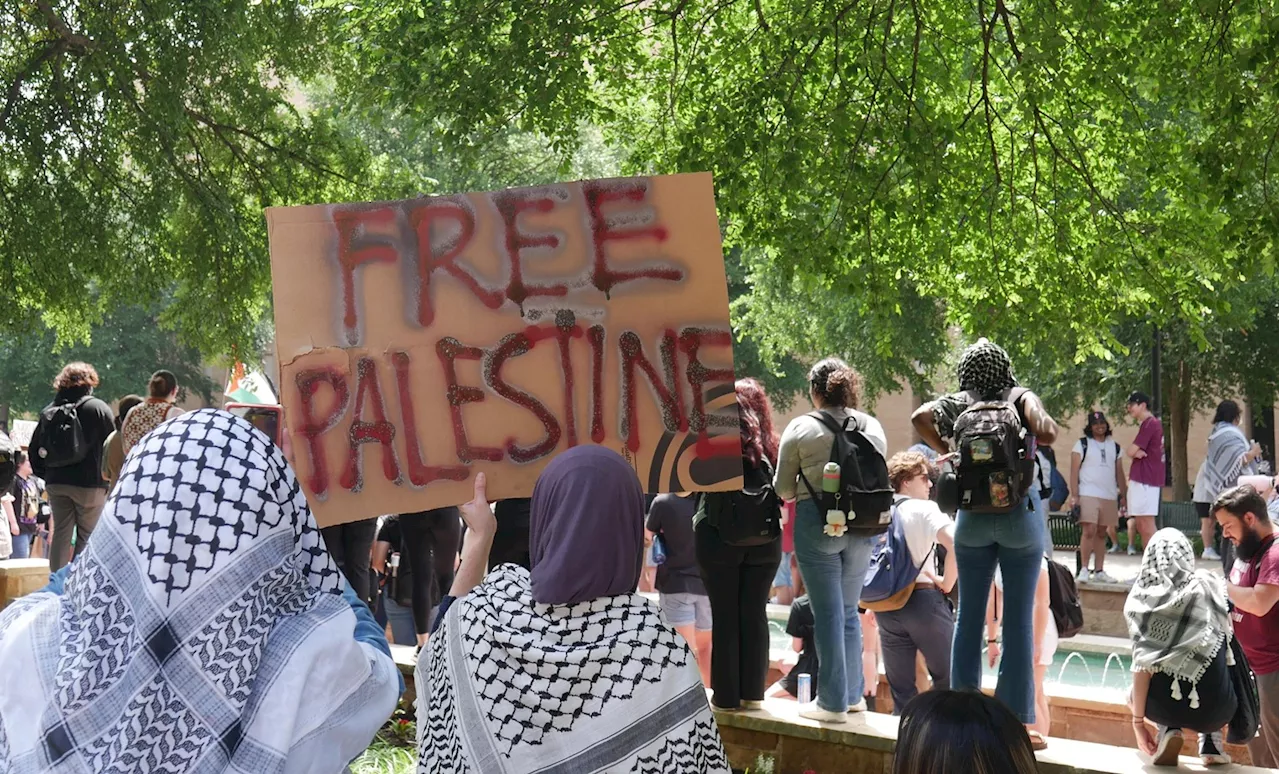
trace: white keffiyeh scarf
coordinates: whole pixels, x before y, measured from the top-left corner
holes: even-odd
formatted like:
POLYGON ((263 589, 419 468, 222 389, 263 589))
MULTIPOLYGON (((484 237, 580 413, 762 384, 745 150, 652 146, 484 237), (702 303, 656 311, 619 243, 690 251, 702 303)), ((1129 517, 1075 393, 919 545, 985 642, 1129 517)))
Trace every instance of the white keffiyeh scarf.
POLYGON ((342 583, 295 478, 275 446, 248 423, 223 411, 203 410, 174 419, 143 438, 130 454, 87 547, 72 565, 63 596, 36 592, 0 612, 0 660, 6 680, 0 695, 0 774, 16 772, 177 774, 339 772, 365 748, 395 705, 386 680, 394 681, 394 663, 353 639, 355 616, 341 595, 342 583))
POLYGON ((1185 536, 1174 528, 1165 528, 1156 533, 1145 550, 1140 573, 1125 603, 1124 614, 1133 645, 1133 670, 1166 674, 1173 678, 1171 695, 1176 701, 1182 698, 1180 681, 1189 682, 1191 709, 1199 707, 1196 685, 1232 631, 1228 615, 1226 585, 1221 577, 1196 569, 1193 549, 1185 536))
POLYGON ((451 607, 417 664, 420 774, 589 774, 593 772, 634 772, 638 774, 726 774, 730 771, 697 669, 684 640, 661 621, 653 604, 633 593, 566 605, 546 605, 533 602, 528 571, 510 563, 494 569, 483 583, 451 607))

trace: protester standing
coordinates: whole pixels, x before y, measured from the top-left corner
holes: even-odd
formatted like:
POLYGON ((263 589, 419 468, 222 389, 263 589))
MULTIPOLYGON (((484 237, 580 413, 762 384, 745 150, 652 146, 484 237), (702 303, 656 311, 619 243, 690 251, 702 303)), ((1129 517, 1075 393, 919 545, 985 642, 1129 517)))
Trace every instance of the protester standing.
POLYGON ((368 604, 372 601, 370 576, 372 547, 377 529, 376 518, 325 527, 321 531, 326 546, 338 567, 349 581, 357 596, 368 604))
POLYGON ((1070 495, 1067 505, 1073 510, 1078 507, 1078 518, 1081 529, 1081 568, 1077 577, 1077 583, 1092 582, 1113 584, 1119 582, 1104 571, 1106 530, 1116 528, 1119 521, 1119 509, 1124 504, 1126 480, 1122 462, 1121 446, 1112 439, 1112 428, 1102 411, 1094 411, 1089 414, 1086 431, 1072 449, 1070 495))
POLYGON ((896 493, 893 519, 901 525, 911 564, 920 570, 904 606, 896 610, 875 612, 886 676, 892 695, 895 714, 900 714, 909 701, 917 695, 916 665, 917 653, 923 654, 928 671, 936 687, 946 689, 950 684, 950 644, 955 628, 955 619, 946 596, 955 582, 954 522, 941 511, 936 502, 928 499, 931 483, 930 464, 922 453, 904 452, 893 456, 888 462, 890 482, 896 493), (938 580, 929 564, 939 545, 948 548, 944 577, 938 580))
POLYGON ((31 546, 38 529, 38 523, 42 504, 38 487, 34 478, 29 458, 23 450, 16 450, 14 454, 16 473, 12 486, 13 508, 18 531, 13 534, 13 550, 10 558, 16 559, 29 558, 31 554, 31 546))
POLYGON ((372 556, 372 568, 377 571, 381 579, 381 601, 392 635, 391 639, 394 644, 412 646, 418 642, 413 611, 413 597, 414 571, 410 554, 404 550, 399 515, 391 515, 384 518, 378 530, 372 556))
MULTIPOLYGON (((778 497, 797 502, 794 535, 796 556, 809 593, 815 624, 815 640, 822 665, 816 705, 800 709, 802 717, 828 722, 847 722, 847 713, 865 711, 862 659, 862 633, 858 605, 875 539, 849 531, 835 537, 823 531, 827 521, 811 498, 809 487, 800 485, 801 476, 812 485, 822 480, 823 468, 830 458, 834 435, 826 423, 808 414, 792 420, 781 438, 775 484, 778 497)), ((857 410, 861 378, 854 370, 838 358, 828 358, 815 365, 809 373, 810 397, 815 409, 839 427, 849 417, 882 454, 886 454, 887 442, 882 426, 874 417, 857 410)))
POLYGON ((1246 484, 1223 492, 1212 505, 1212 514, 1222 529, 1223 537, 1234 545, 1236 559, 1230 574, 1227 593, 1235 608, 1231 614, 1235 633, 1255 674, 1262 713, 1259 734, 1249 745, 1254 766, 1275 768, 1278 764, 1278 735, 1280 731, 1280 619, 1277 602, 1280 585, 1280 547, 1276 542, 1275 526, 1268 513, 1267 503, 1254 487, 1246 484))
POLYGON ((148 388, 148 398, 141 404, 130 410, 121 425, 122 448, 126 455, 141 438, 164 422, 182 414, 183 410, 175 406, 179 387, 175 375, 167 370, 158 370, 150 378, 148 388))
POLYGON ((50 501, 53 530, 50 551, 50 569, 56 571, 69 562, 73 533, 76 539, 76 551, 83 551, 99 518, 106 499, 106 482, 101 473, 104 442, 114 428, 114 418, 111 407, 91 394, 100 381, 96 370, 88 363, 74 362, 65 366, 53 383, 56 392, 53 402, 42 411, 32 436, 28 450, 34 472, 46 481, 50 501))
POLYGON ((458 507, 444 507, 426 511, 401 514, 399 520, 403 551, 402 556, 407 555, 413 567, 412 608, 419 644, 425 643, 434 617, 433 611, 452 585, 462 534, 462 521, 458 507))
MULTIPOLYGON (((714 517, 707 517, 706 501, 695 515, 696 560, 712 613, 710 684, 713 690, 712 704, 718 709, 759 708, 762 704, 769 665, 769 629, 766 607, 782 556, 780 536, 750 546, 727 542, 714 517)), ((771 485, 778 452, 778 438, 773 434, 772 407, 760 384, 755 379, 741 379, 735 384, 745 479, 771 485)), ((663 498, 659 496, 650 511, 650 530, 654 532, 655 512, 663 498)), ((726 503, 732 506, 732 496, 708 493, 707 498, 727 497, 726 503)), ((659 592, 663 583, 663 567, 658 568, 659 592)), ((666 524, 666 514, 660 514, 662 526, 666 524)), ((789 592, 791 579, 789 571, 786 580, 789 592)), ((669 545, 668 564, 674 553, 669 545)))
POLYGON ((1239 426, 1242 416, 1239 404, 1230 400, 1224 400, 1217 407, 1208 441, 1206 457, 1195 480, 1193 502, 1200 518, 1203 558, 1218 561, 1222 559, 1215 537, 1216 523, 1209 508, 1219 494, 1235 486, 1240 476, 1257 474, 1257 460, 1262 456, 1262 448, 1256 443, 1250 443, 1239 426))
POLYGON ((696 657, 704 685, 711 686, 711 672, 713 615, 711 604, 698 567, 693 521, 697 505, 696 495, 689 493, 672 493, 658 496, 651 505, 646 520, 646 530, 651 539, 661 539, 666 553, 666 560, 657 567, 655 584, 663 619, 683 637, 696 657))
POLYGON ((1160 512, 1161 488, 1165 485, 1167 473, 1164 451, 1164 432, 1160 419, 1151 413, 1151 398, 1138 390, 1128 397, 1127 408, 1129 416, 1139 423, 1139 430, 1134 442, 1125 452, 1133 461, 1130 468, 1127 502, 1129 541, 1127 554, 1136 555, 1136 536, 1141 535, 1144 547, 1156 530, 1156 518, 1160 512))
MULTIPOLYGON (((954 537, 960 594, 957 625, 952 647, 952 687, 957 690, 980 689, 985 611, 997 564, 1001 570, 1007 590, 1002 627, 1004 650, 996 694, 1024 723, 1035 723, 1034 656, 1035 640, 1033 617, 1036 590, 1043 554, 1045 524, 1033 508, 1032 497, 1025 497, 1008 513, 976 513, 961 507, 958 511, 954 537)), ((1000 400, 1014 403, 1023 426, 1043 445, 1055 442, 1059 428, 1035 394, 1018 387, 1007 352, 984 338, 964 351, 956 373, 961 391, 922 405, 913 415, 913 423, 920 436, 942 454, 948 452, 945 439, 954 436, 956 419, 976 402, 1000 400)))

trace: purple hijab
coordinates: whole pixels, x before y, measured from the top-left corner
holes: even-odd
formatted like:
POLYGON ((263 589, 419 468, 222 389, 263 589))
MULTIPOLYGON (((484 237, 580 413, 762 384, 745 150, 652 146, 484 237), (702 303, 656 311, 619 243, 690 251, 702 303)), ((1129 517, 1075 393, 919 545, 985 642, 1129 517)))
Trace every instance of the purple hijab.
POLYGON ((531 587, 534 601, 543 604, 571 604, 635 591, 642 567, 644 495, 635 472, 619 454, 602 446, 586 445, 573 448, 554 458, 537 480, 532 497, 530 524, 531 587))

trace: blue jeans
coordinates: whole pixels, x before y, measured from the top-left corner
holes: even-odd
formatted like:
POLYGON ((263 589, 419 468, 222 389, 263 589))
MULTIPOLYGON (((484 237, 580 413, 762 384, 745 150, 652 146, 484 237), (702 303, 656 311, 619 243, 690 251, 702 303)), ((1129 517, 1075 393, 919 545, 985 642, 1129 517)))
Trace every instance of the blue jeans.
POLYGON ((391 628, 393 643, 399 645, 408 645, 412 646, 417 644, 417 638, 414 626, 413 612, 410 607, 402 606, 388 596, 384 594, 383 602, 387 618, 391 628))
POLYGON ((1040 497, 1039 492, 1034 482, 1029 494, 1034 514, 1038 515, 1045 527, 1043 540, 1044 548, 1044 555, 1052 560, 1054 551, 1052 535, 1048 525, 1049 513, 1049 503, 1040 497))
POLYGON ((16 559, 24 559, 30 557, 30 550, 32 534, 19 534, 12 537, 12 552, 9 558, 16 559))
POLYGON ((848 532, 840 537, 830 537, 823 532, 825 517, 810 499, 797 502, 794 546, 799 568, 807 590, 815 622, 815 640, 819 663, 817 694, 818 706, 825 710, 842 712, 862 699, 864 687, 862 668, 862 635, 858 607, 875 539, 848 532))
POLYGON ((957 515, 955 541, 959 588, 959 608, 951 655, 951 687, 956 690, 975 690, 980 688, 985 640, 984 631, 988 598, 998 562, 1003 578, 1004 598, 1002 631, 1003 641, 996 695, 1024 723, 1035 722, 1035 690, 1033 660, 1033 608, 1043 555, 1045 523, 1029 499, 1022 509, 1006 514, 974 514, 961 509, 957 515))

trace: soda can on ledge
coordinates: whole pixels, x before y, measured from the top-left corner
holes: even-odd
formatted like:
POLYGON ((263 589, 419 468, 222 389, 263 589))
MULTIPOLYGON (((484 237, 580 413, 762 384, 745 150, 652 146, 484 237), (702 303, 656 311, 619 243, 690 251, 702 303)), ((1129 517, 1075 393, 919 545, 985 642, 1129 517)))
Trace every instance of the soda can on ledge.
POLYGON ((797 699, 800 704, 805 704, 812 701, 812 690, 811 675, 808 673, 800 673, 797 679, 797 699))

